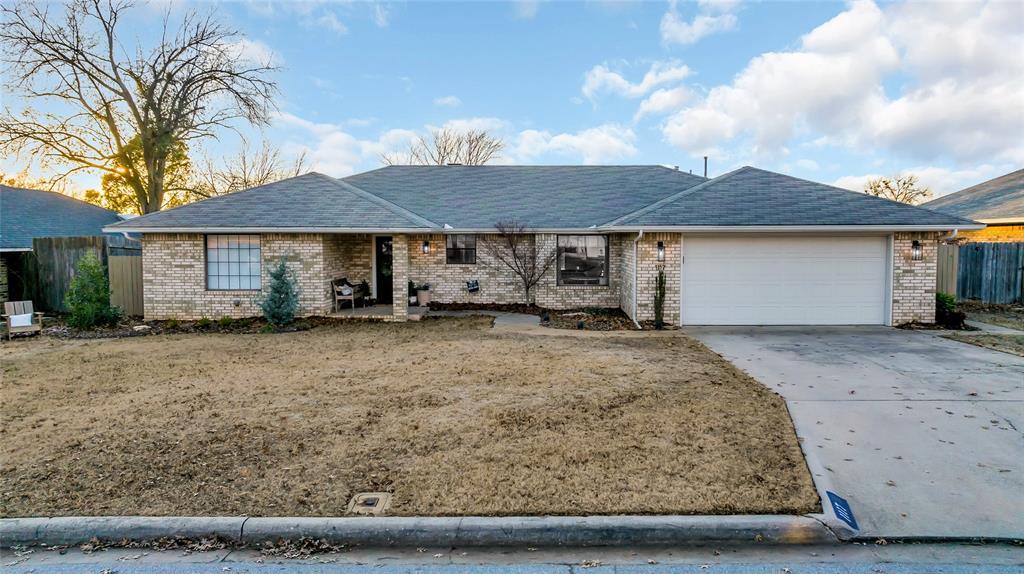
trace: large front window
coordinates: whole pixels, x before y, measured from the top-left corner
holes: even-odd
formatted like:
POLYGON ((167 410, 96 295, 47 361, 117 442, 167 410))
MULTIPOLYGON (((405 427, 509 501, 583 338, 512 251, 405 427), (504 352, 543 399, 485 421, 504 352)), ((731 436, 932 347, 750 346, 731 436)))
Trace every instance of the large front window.
POLYGON ((207 290, 261 290, 261 251, 259 235, 207 235, 206 240, 207 257, 206 262, 207 290))
POLYGON ((601 235, 560 235, 557 239, 557 247, 558 285, 597 285, 604 286, 608 285, 608 237, 601 235))
POLYGON ((457 234, 457 235, 446 235, 446 264, 476 264, 476 235, 471 235, 457 234))

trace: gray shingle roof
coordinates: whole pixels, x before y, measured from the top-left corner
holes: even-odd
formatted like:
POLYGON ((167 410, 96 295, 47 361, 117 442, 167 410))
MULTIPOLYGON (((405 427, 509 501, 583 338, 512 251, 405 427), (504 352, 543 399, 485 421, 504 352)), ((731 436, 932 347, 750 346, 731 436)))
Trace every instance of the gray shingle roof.
POLYGON ((1024 221, 1024 168, 925 203, 924 207, 952 215, 979 220, 1017 220, 1024 221))
POLYGON ((611 227, 738 226, 951 226, 970 225, 974 222, 925 209, 751 167, 743 167, 677 194, 613 221, 611 227))
POLYGON ((93 236, 102 234, 102 227, 122 220, 116 213, 55 192, 25 189, 0 185, 0 250, 14 250, 31 249, 33 237, 93 236))
POLYGON ((166 231, 215 229, 370 230, 402 230, 439 229, 447 225, 456 231, 492 229, 499 220, 514 219, 536 229, 566 229, 707 226, 802 226, 838 225, 851 226, 944 226, 950 228, 973 224, 968 220, 754 168, 746 167, 711 180, 659 166, 391 166, 341 179, 313 173, 130 220, 111 227, 119 229, 166 231))
POLYGON ((206 228, 264 229, 269 228, 312 229, 427 229, 435 225, 383 199, 376 197, 334 178, 318 173, 310 173, 235 193, 221 196, 132 219, 117 226, 143 230, 206 228))
POLYGON ((538 229, 582 229, 602 224, 706 180, 702 177, 659 166, 390 166, 348 177, 344 180, 366 191, 389 200, 441 225, 447 224, 457 229, 491 229, 500 220, 514 219, 538 229))

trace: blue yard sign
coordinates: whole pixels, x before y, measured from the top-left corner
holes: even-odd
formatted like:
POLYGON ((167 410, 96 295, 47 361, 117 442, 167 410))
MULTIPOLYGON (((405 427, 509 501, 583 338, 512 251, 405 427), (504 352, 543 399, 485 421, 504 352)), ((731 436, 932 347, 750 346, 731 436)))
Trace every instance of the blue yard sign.
POLYGON ((859 527, 847 500, 830 491, 825 491, 828 497, 835 515, 841 520, 855 530, 859 530, 859 527))

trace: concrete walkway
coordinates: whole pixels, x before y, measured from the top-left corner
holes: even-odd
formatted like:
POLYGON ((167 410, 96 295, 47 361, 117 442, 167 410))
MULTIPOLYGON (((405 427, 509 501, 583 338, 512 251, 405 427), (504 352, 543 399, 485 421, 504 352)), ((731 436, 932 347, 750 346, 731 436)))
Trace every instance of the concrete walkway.
POLYGON ((961 334, 989 334, 1012 335, 1024 335, 1024 331, 1020 330, 978 321, 970 320, 966 320, 965 324, 978 330, 976 331, 962 331, 961 334))
POLYGON ((706 327, 685 330, 785 397, 818 489, 834 491, 849 501, 864 537, 981 537, 1024 538, 1024 358, 946 339, 933 332, 874 327, 706 327))

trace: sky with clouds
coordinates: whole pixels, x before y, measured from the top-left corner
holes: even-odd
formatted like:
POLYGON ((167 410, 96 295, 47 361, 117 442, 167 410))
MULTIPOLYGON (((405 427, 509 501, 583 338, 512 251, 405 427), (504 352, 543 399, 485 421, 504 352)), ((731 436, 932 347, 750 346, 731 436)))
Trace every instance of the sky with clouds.
MULTIPOLYGON (((379 166, 382 153, 404 149, 412 138, 434 127, 485 128, 506 141, 500 164, 665 164, 701 173, 704 155, 710 156, 710 176, 747 164, 855 189, 871 176, 911 172, 941 195, 1024 166, 1024 3, 1011 1, 970 2, 743 2, 736 0, 655 3, 594 2, 262 2, 196 3, 174 0, 170 10, 213 10, 245 35, 238 56, 276 62, 281 94, 273 124, 260 134, 292 155, 305 150, 315 170, 339 177, 379 166)), ((238 137, 227 132, 221 140, 203 144, 211 156, 230 152, 238 137)), ((25 103, 5 97, 12 110, 25 103)))

